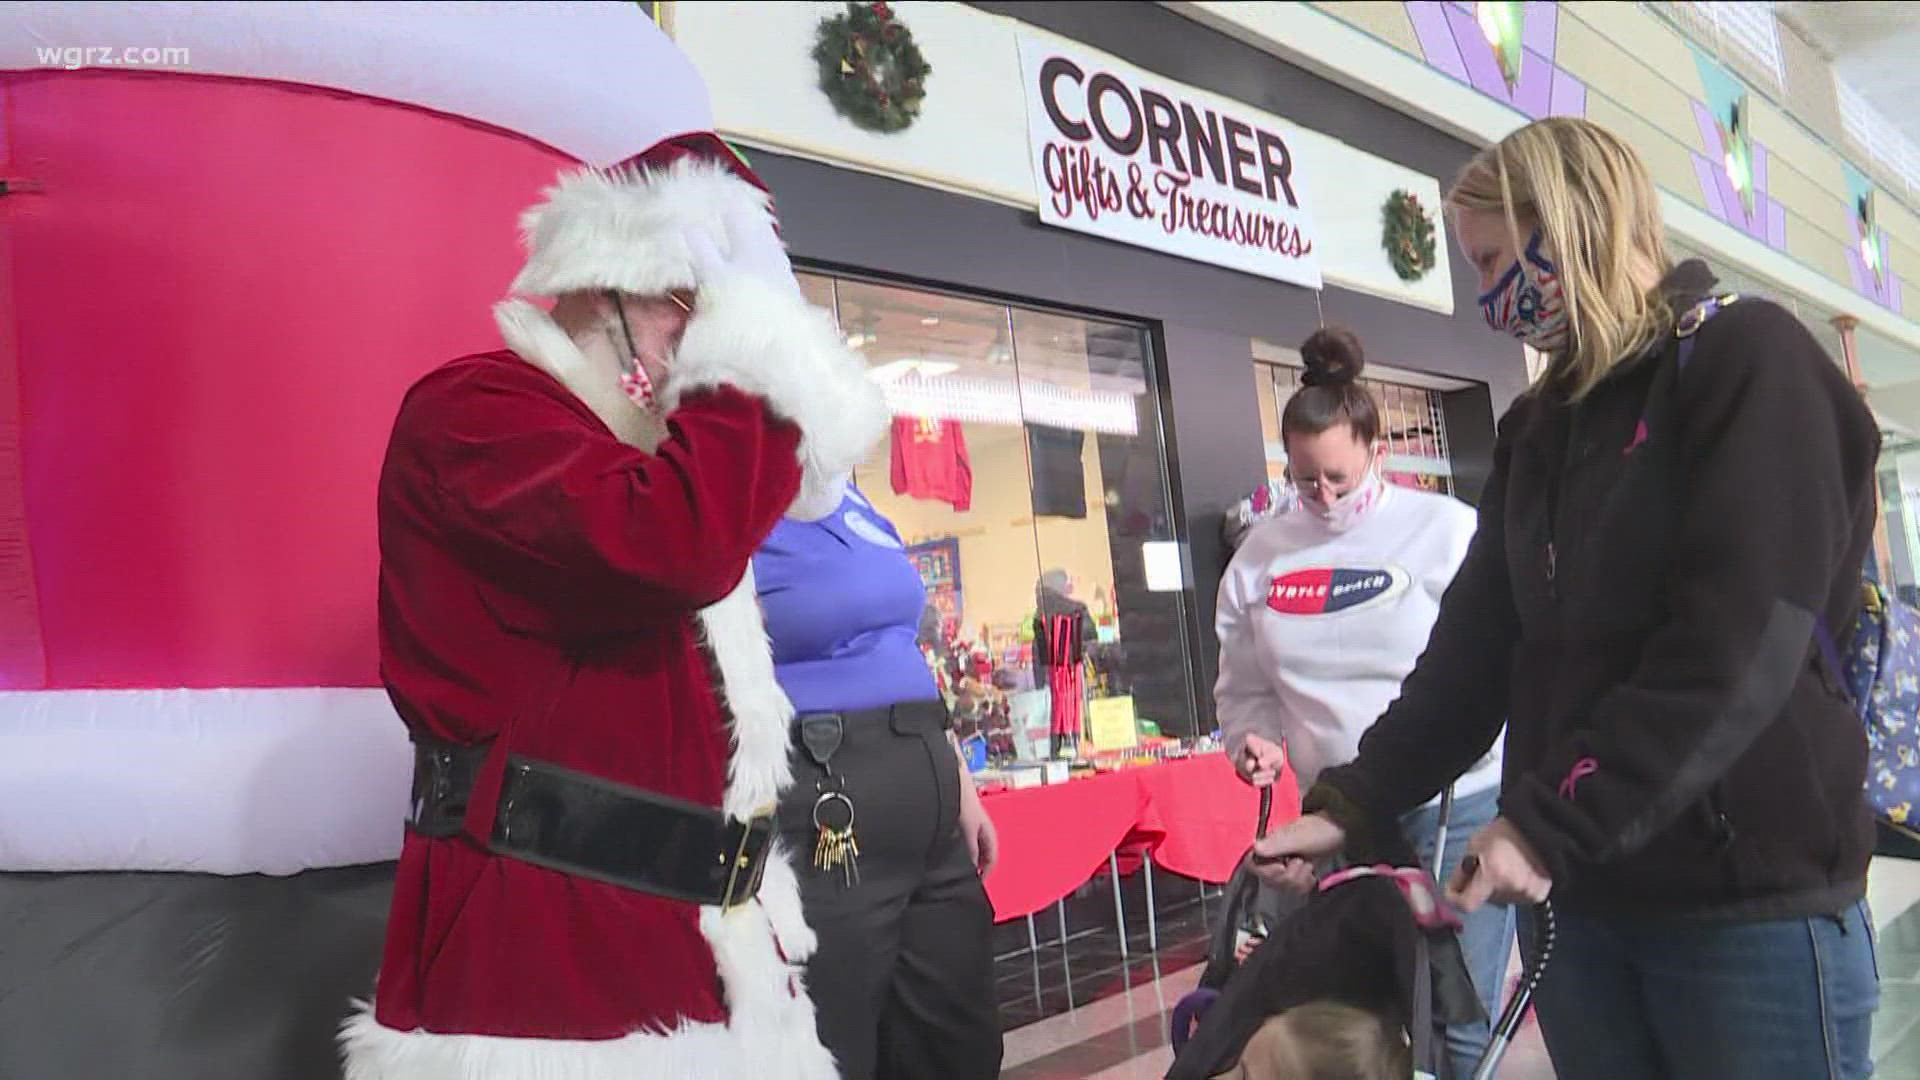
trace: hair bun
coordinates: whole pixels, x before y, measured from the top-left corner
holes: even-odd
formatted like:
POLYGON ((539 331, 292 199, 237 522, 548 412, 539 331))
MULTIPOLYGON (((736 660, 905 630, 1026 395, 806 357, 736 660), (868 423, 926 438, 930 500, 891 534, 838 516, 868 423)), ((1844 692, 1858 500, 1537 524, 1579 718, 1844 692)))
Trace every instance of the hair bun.
POLYGON ((1358 338, 1352 331, 1342 327, 1326 327, 1315 332, 1303 343, 1300 350, 1305 366, 1302 384, 1306 386, 1339 386, 1352 384, 1359 379, 1365 364, 1362 346, 1358 338))

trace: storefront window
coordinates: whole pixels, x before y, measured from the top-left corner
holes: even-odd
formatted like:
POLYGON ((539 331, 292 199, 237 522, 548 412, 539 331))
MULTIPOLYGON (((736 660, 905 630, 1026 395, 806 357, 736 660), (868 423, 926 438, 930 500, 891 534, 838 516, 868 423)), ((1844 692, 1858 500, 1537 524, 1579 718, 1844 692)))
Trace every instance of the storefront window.
POLYGON ((1196 721, 1185 625, 1190 596, 1175 541, 1148 337, 1144 328, 868 282, 801 274, 808 299, 832 311, 849 345, 863 354, 895 417, 887 441, 854 477, 858 488, 898 529, 929 588, 930 603, 921 641, 954 709, 963 736, 979 733, 999 760, 1039 760, 1064 747, 1111 749, 1133 738, 1192 737, 1196 721))
MULTIPOLYGON (((1389 482, 1442 494, 1454 494, 1452 463, 1448 444, 1440 389, 1381 379, 1363 379, 1360 383, 1372 392, 1382 411, 1382 437, 1387 447, 1386 478, 1389 482)), ((1303 368, 1292 351, 1257 346, 1254 373, 1266 453, 1267 477, 1278 482, 1285 479, 1286 455, 1279 419, 1287 401, 1300 386, 1299 378, 1303 368)))

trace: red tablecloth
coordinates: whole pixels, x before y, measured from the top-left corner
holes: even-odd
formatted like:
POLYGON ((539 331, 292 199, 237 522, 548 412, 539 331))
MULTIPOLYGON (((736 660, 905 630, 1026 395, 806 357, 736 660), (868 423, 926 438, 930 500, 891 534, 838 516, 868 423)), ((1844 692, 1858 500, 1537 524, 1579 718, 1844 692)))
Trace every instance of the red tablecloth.
POLYGON ((984 882, 998 922, 1043 910, 1084 883, 1135 828, 1143 814, 1145 793, 1136 769, 1076 781, 984 796, 983 804, 995 824, 1000 844, 998 863, 984 882))
MULTIPOLYGON (((1225 754, 1210 754, 1140 770, 1138 776, 1145 793, 1143 815, 1136 827, 1141 836, 1129 838, 1129 844, 1142 841, 1160 867, 1188 877, 1216 884, 1228 881, 1254 837, 1259 801, 1257 790, 1239 780, 1225 754)), ((1296 819, 1300 800, 1296 779, 1289 768, 1275 785, 1270 829, 1296 819)))
MULTIPOLYGON (((1084 883, 1119 848, 1150 851, 1162 868, 1212 883, 1227 881, 1252 838, 1258 803, 1257 793, 1239 780, 1224 755, 1216 753, 1059 784, 983 796, 983 805, 994 820, 1000 840, 1000 861, 985 883, 998 922, 1042 910, 1084 883)), ((1276 787, 1272 826, 1283 824, 1297 815, 1299 798, 1295 779, 1289 770, 1276 787)))

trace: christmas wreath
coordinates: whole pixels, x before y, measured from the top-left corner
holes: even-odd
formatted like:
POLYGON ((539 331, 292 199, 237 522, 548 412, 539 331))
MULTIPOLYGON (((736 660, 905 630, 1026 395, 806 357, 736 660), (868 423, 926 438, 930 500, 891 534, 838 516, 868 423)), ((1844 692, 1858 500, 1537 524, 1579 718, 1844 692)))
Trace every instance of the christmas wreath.
POLYGON ((813 56, 818 66, 820 87, 839 113, 863 129, 884 133, 903 131, 918 118, 930 66, 914 41, 911 31, 896 19, 889 5, 883 2, 848 3, 846 13, 821 21, 813 56))
POLYGON ((1435 230, 1433 221, 1416 196, 1402 189, 1396 190, 1390 195, 1383 208, 1384 223, 1382 244, 1396 273, 1403 281, 1412 282, 1421 279, 1436 266, 1435 230))

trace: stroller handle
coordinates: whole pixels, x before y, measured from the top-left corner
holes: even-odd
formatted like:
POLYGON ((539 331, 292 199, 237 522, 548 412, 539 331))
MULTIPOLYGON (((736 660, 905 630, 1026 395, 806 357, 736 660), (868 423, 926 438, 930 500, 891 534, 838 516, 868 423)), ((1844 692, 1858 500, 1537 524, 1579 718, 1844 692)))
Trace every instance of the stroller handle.
POLYGON ((1556 929, 1554 912, 1550 900, 1537 905, 1535 912, 1539 926, 1539 949, 1534 961, 1523 973, 1519 984, 1493 1031, 1486 1051, 1475 1070, 1472 1080, 1493 1080, 1500 1064, 1517 1031, 1551 959, 1555 945, 1556 929))

